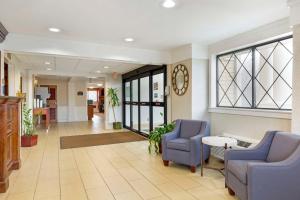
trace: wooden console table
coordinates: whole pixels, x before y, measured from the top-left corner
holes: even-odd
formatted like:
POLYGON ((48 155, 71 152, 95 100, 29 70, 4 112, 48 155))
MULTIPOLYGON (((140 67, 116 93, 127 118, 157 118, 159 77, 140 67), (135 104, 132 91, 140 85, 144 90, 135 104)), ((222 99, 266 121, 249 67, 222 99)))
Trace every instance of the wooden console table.
POLYGON ((9 176, 11 171, 14 170, 19 169, 21 165, 20 156, 20 106, 21 98, 16 97, 0 96, 0 193, 6 192, 8 188, 9 184, 9 176))
POLYGON ((45 124, 46 128, 48 128, 50 123, 50 111, 48 107, 44 107, 46 108, 34 108, 33 111, 33 115, 45 115, 45 124))

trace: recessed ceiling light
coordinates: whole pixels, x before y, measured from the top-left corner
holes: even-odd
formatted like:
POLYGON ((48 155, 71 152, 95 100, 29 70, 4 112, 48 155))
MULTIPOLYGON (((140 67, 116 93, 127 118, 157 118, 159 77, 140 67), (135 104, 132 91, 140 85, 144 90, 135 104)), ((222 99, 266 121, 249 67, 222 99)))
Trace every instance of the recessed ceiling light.
POLYGON ((166 8, 171 8, 175 7, 176 3, 174 0, 165 0, 162 2, 162 6, 166 8))
POLYGON ((102 84, 97 84, 97 86, 101 87, 102 86, 104 85, 102 84))
POLYGON ((50 32, 54 32, 57 33, 61 31, 59 28, 56 28, 52 27, 48 29, 50 32))
POLYGON ((124 41, 127 42, 133 42, 134 40, 134 38, 125 38, 124 41))
POLYGON ((105 69, 108 69, 110 67, 108 66, 104 66, 105 69))
POLYGON ((51 71, 53 69, 51 68, 47 68, 47 71, 51 71))
POLYGON ((96 73, 101 73, 101 71, 99 70, 97 70, 96 73))
POLYGON ((45 65, 50 65, 51 63, 47 61, 46 60, 45 65))

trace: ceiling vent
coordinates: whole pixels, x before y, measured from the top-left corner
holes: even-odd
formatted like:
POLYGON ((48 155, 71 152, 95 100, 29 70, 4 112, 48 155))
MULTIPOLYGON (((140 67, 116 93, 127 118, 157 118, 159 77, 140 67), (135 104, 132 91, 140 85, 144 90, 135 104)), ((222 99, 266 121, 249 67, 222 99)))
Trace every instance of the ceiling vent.
POLYGON ((1 22, 0 23, 0 43, 2 43, 5 39, 8 33, 8 32, 1 22))

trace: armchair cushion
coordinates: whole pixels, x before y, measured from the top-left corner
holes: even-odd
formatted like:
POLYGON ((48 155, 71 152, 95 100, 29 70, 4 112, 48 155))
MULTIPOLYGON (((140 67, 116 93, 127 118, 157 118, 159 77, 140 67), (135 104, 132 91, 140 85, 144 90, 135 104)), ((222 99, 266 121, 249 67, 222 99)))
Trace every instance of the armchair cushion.
POLYGON ((269 153, 267 157, 267 161, 270 162, 277 162, 282 161, 286 159, 292 154, 299 144, 299 139, 295 138, 294 138, 292 134, 281 133, 277 133, 274 137, 270 148, 269 153))
POLYGON ((182 120, 180 132, 180 137, 183 138, 190 138, 198 134, 199 134, 201 127, 202 123, 201 121, 193 120, 182 120))
POLYGON ((265 163, 265 161, 259 160, 229 160, 227 166, 227 170, 233 174, 239 181, 246 185, 247 185, 247 176, 248 164, 251 163, 265 163))
POLYGON ((178 139, 174 139, 167 142, 167 148, 172 149, 185 151, 189 152, 190 150, 190 141, 189 139, 181 138, 176 138, 178 139))

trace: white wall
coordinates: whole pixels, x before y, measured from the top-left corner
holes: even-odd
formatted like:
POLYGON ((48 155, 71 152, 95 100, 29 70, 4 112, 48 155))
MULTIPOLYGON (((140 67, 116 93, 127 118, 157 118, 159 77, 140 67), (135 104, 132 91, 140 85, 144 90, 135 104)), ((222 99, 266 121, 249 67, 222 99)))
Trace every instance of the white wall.
MULTIPOLYGON (((290 113, 286 114, 288 116, 283 116, 278 118, 270 117, 272 115, 267 112, 262 114, 262 116, 249 116, 246 111, 242 111, 243 114, 238 115, 232 114, 233 110, 228 109, 223 113, 216 112, 215 108, 211 110, 210 116, 212 129, 211 134, 218 135, 224 133, 224 132, 232 134, 241 135, 247 137, 258 139, 262 138, 262 137, 267 130, 276 130, 291 131, 291 126, 290 113)), ((288 19, 284 19, 259 28, 238 35, 216 43, 209 46, 210 68, 210 107, 213 108, 216 106, 216 64, 215 56, 220 53, 244 47, 258 43, 274 38, 285 35, 290 34, 291 31, 288 19)))
POLYGON ((203 120, 209 120, 208 105, 209 105, 208 98, 209 94, 208 90, 209 86, 209 73, 208 60, 206 59, 193 59, 192 62, 192 81, 191 79, 192 85, 191 83, 192 89, 192 119, 203 120))
POLYGON ((70 122, 79 121, 88 121, 87 110, 87 83, 86 79, 80 78, 73 78, 75 77, 71 78, 68 84, 68 115, 69 113, 68 119, 70 122), (80 91, 83 92, 83 96, 79 96, 76 94, 80 91))
POLYGON ((300 66, 299 68, 300 62, 300 25, 296 25, 295 27, 294 25, 294 59, 293 78, 293 104, 292 123, 292 131, 295 132, 300 133, 300 66))

